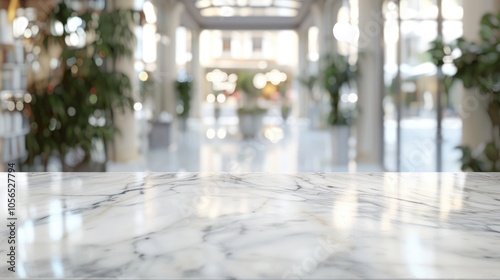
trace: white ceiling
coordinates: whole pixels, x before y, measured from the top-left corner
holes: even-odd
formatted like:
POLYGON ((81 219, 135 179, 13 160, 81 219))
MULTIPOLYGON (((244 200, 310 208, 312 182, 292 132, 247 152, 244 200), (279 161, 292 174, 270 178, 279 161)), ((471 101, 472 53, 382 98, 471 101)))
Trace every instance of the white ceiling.
POLYGON ((186 12, 195 20, 202 29, 239 30, 265 30, 296 29, 300 25, 309 14, 311 6, 316 0, 184 0, 183 2, 186 8, 186 12), (221 14, 225 16, 218 16, 221 14))

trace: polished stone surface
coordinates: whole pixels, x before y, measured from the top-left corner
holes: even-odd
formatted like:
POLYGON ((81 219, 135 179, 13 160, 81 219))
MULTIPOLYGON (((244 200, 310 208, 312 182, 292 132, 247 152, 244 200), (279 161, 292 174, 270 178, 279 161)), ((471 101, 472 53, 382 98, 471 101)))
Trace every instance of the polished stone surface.
MULTIPOLYGON (((500 279, 500 174, 425 173, 403 174, 388 173, 332 174, 273 174, 123 173, 73 174, 51 173, 17 174, 18 257, 16 274, 6 271, 6 226, 0 227, 1 245, 0 278, 86 278, 154 279, 275 279, 286 278, 323 279, 407 279, 411 278, 486 279, 500 279)), ((0 199, 5 202, 8 194, 5 190, 0 193, 0 199)), ((0 173, 0 182, 7 182, 7 174, 0 173)), ((5 208, 0 214, 3 221, 7 218, 5 208)))
MULTIPOLYGON (((171 147, 143 147, 143 160, 129 163, 108 163, 108 171, 117 172, 266 172, 280 173, 315 172, 373 172, 396 171, 397 123, 390 120, 385 121, 384 167, 372 163, 351 161, 349 165, 335 164, 332 148, 332 132, 328 129, 312 129, 307 121, 291 118, 285 123, 279 118, 273 118, 272 115, 264 119, 265 124, 262 133, 255 139, 242 139, 237 125, 238 121, 237 117, 221 117, 219 123, 190 120, 187 131, 176 133, 171 147)), ((436 124, 432 120, 402 120, 401 172, 436 172, 436 146, 435 142, 436 124)), ((461 167, 460 162, 461 152, 454 148, 461 144, 461 123, 457 120, 446 119, 443 123, 443 172, 459 172, 461 167)), ((351 140, 351 157, 355 158, 355 136, 351 140)))

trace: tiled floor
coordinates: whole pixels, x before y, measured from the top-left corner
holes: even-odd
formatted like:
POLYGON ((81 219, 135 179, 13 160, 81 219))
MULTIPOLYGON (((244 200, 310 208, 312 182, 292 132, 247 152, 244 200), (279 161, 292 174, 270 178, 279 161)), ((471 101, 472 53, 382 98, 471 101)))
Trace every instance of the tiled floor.
MULTIPOLYGON (((255 139, 242 139, 238 131, 237 122, 230 118, 223 119, 217 124, 190 122, 187 130, 174 136, 177 140, 169 147, 149 150, 145 161, 126 164, 109 163, 107 171, 143 171, 166 172, 272 172, 280 173, 331 171, 354 171, 355 166, 332 166, 331 161, 330 135, 328 131, 310 129, 308 123, 291 120, 286 124, 268 119, 261 135, 255 139)), ((370 167, 364 167, 365 169, 383 171, 380 167, 370 167)))
MULTIPOLYGON (((218 124, 209 119, 204 122, 196 121, 190 121, 187 130, 173 137, 177 140, 169 147, 148 149, 144 160, 127 164, 108 163, 108 171, 115 172, 123 171, 184 172, 265 172, 282 173, 305 172, 342 172, 351 171, 374 172, 385 171, 383 167, 370 165, 357 164, 352 161, 349 165, 337 166, 332 164, 331 136, 328 130, 311 129, 308 121, 291 119, 286 124, 277 118, 265 118, 266 125, 261 136, 252 140, 243 140, 238 132, 237 118, 228 116, 220 119, 218 124)), ((432 139, 429 128, 410 127, 403 132, 404 137, 415 141, 406 141, 403 147, 404 154, 402 158, 405 170, 411 172, 424 172, 435 171, 435 153, 434 146, 430 145, 422 146, 425 141, 416 141, 420 139, 432 139), (418 159, 414 157, 412 151, 419 151, 418 159)), ((456 159, 457 154, 447 153, 445 166, 446 171, 459 171, 459 166, 456 159)), ((395 145, 389 140, 395 138, 389 121, 386 125, 386 149, 395 145)), ((395 157, 395 149, 388 149, 386 152, 388 171, 394 171, 392 161, 395 157)), ((454 142, 450 141, 444 144, 444 151, 453 150, 454 142)), ((446 135, 457 132, 458 128, 450 128, 446 135)), ((351 154, 355 153, 351 147, 351 154)))

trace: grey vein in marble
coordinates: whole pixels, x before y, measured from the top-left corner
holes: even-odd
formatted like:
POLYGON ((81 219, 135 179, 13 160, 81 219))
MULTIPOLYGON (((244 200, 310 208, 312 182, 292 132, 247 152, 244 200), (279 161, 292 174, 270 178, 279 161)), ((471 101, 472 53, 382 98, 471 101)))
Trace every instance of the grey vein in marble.
MULTIPOLYGON (((7 227, 1 227, 2 245, 0 252, 2 256, 0 278, 53 278, 216 279, 391 279, 426 278, 489 279, 500 278, 500 174, 399 174, 389 173, 359 174, 181 174, 142 173, 66 174, 61 173, 43 174, 17 174, 18 225, 16 274, 8 272, 6 265, 7 227)), ((8 217, 5 209, 0 212, 3 222, 8 217)), ((6 201, 8 192, 2 191, 0 199, 6 201)), ((1 183, 8 180, 4 172, 0 177, 1 183)))

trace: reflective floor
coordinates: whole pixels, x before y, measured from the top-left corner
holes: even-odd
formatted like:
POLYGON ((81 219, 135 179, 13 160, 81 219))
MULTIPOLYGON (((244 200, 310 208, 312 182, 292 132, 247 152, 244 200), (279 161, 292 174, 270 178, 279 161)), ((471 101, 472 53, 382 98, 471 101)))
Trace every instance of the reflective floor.
POLYGON ((295 120, 290 120, 286 123, 265 119, 265 124, 260 135, 254 139, 242 139, 237 126, 237 119, 229 118, 221 118, 218 124, 211 122, 203 124, 196 122, 190 122, 186 131, 178 133, 175 137, 177 141, 167 148, 149 149, 147 159, 140 162, 125 164, 110 163, 107 171, 143 171, 166 172, 269 172, 283 173, 304 172, 341 172, 361 170, 370 171, 383 171, 382 167, 372 166, 357 166, 353 163, 343 166, 336 166, 332 164, 331 137, 327 130, 318 130, 310 129, 308 123, 295 120))
MULTIPOLYGON (((312 129, 308 120, 289 119, 286 123, 279 117, 266 117, 264 121, 265 125, 260 135, 255 139, 242 139, 238 129, 238 118, 229 114, 220 118, 217 123, 213 118, 206 118, 201 121, 190 120, 185 131, 179 132, 172 137, 176 140, 168 147, 152 148, 144 147, 145 159, 138 162, 121 164, 109 162, 107 170, 111 172, 151 171, 156 172, 264 172, 283 173, 306 172, 375 172, 396 170, 395 122, 386 121, 385 126, 386 149, 385 154, 385 167, 373 165, 359 164, 353 161, 344 165, 333 165, 332 142, 330 130, 312 129)), ((402 160, 403 172, 434 172, 436 153, 433 130, 434 123, 418 121, 419 125, 404 122, 402 127, 404 140, 402 160)), ((456 121, 451 120, 444 124, 445 140, 443 145, 444 155, 444 171, 453 172, 461 170, 458 161, 459 155, 453 148, 459 144, 461 127, 456 121)), ((351 159, 355 156, 355 140, 351 138, 350 149, 351 159)))

